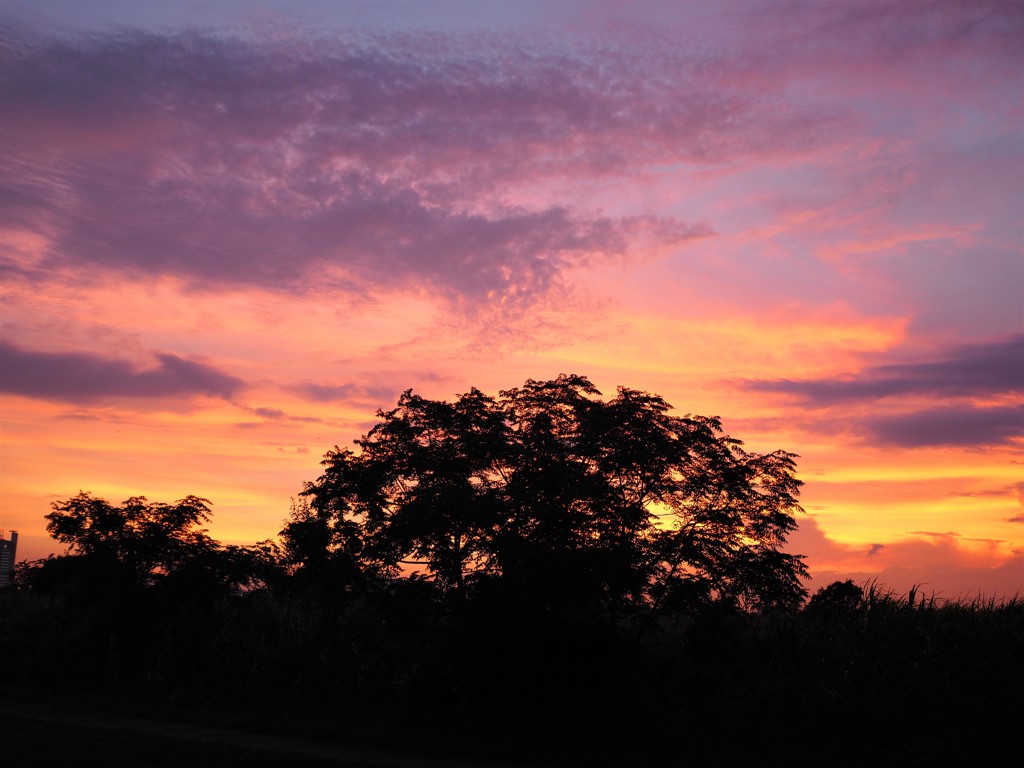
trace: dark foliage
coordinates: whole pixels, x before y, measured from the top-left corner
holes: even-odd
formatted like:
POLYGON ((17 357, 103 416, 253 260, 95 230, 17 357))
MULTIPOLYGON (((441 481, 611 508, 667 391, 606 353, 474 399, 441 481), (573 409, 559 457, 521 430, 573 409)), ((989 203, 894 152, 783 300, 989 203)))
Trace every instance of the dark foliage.
POLYGON ((936 605, 873 593, 860 605, 826 614, 800 613, 750 614, 721 606, 667 617, 639 639, 608 633, 607 623, 592 616, 553 614, 529 603, 511 614, 482 599, 449 609, 432 583, 415 578, 351 597, 343 607, 265 588, 197 604, 150 600, 145 592, 85 604, 63 594, 16 591, 0 595, 0 653, 19 662, 7 669, 6 684, 21 697, 42 696, 160 713, 173 718, 203 718, 267 729, 433 750, 536 759, 555 764, 637 764, 665 755, 709 765, 731 765, 772 754, 812 765, 947 765, 983 763, 1009 744, 1024 683, 1019 655, 1024 637, 1024 603, 936 605))
POLYGON ((47 518, 47 530, 55 540, 69 546, 67 554, 20 565, 15 578, 21 587, 44 593, 57 592, 73 593, 79 600, 94 601, 104 595, 119 595, 145 589, 150 590, 150 597, 192 601, 213 599, 218 595, 272 582, 280 575, 278 547, 269 540, 250 547, 222 546, 198 526, 211 520, 210 501, 191 495, 172 504, 150 502, 143 496, 132 497, 118 506, 83 491, 70 499, 53 503, 47 518))
POLYGON ((549 382, 529 381, 494 398, 474 389, 451 402, 429 400, 406 391, 394 410, 378 412, 378 424, 350 450, 337 448, 326 455, 323 476, 307 486, 282 535, 291 564, 314 579, 329 572, 337 589, 351 589, 361 577, 396 579, 416 565, 425 570, 449 603, 467 600, 476 592, 516 596, 554 611, 606 616, 614 624, 630 621, 639 626, 651 622, 669 606, 723 603, 747 609, 792 608, 806 595, 798 579, 806 573, 800 558, 778 550, 794 527, 799 487, 792 453, 749 454, 710 417, 669 415, 670 406, 659 396, 623 388, 608 402, 583 376, 563 375, 549 382))

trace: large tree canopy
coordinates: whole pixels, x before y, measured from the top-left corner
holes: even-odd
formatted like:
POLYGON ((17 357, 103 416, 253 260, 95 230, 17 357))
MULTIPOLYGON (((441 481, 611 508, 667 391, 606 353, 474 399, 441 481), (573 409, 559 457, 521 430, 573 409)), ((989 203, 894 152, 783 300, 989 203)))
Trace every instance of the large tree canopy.
POLYGON ((325 455, 323 475, 303 491, 308 502, 297 507, 282 533, 287 551, 299 569, 344 562, 346 571, 397 577, 419 564, 447 594, 459 596, 481 583, 500 583, 546 603, 602 605, 613 616, 624 608, 641 609, 648 615, 673 602, 723 602, 753 609, 798 604, 806 594, 799 577, 807 575, 801 557, 779 551, 795 522, 800 481, 795 478, 795 455, 783 451, 761 454, 744 451, 741 442, 724 434, 719 418, 671 415, 671 406, 660 396, 621 387, 609 401, 583 376, 563 375, 552 381, 533 381, 490 397, 474 389, 451 402, 430 400, 406 391, 393 410, 377 412, 378 424, 350 450, 337 448, 325 455))

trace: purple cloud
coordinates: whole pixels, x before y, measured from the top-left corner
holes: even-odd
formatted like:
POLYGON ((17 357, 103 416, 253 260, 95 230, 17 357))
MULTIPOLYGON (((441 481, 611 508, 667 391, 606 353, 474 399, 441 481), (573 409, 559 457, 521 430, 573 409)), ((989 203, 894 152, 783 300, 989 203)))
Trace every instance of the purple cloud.
POLYGON ((652 216, 617 216, 539 200, 524 206, 510 189, 568 178, 615 184, 675 166, 728 168, 759 160, 779 161, 848 142, 862 130, 844 87, 864 81, 862 67, 880 68, 870 82, 900 89, 899 77, 923 53, 948 48, 950 61, 986 62, 976 77, 998 83, 1020 35, 1019 18, 997 5, 983 10, 956 3, 928 4, 928 25, 915 23, 923 9, 882 3, 866 11, 810 4, 791 14, 756 3, 730 11, 742 22, 723 36, 710 17, 706 45, 664 36, 653 7, 650 28, 632 25, 613 47, 600 35, 576 34, 567 39, 479 33, 342 34, 254 40, 227 33, 125 31, 72 38, 40 38, 13 21, 4 38, 5 60, 0 82, 4 152, 0 193, 9 225, 46 236, 52 246, 40 263, 0 262, 1 267, 38 279, 55 268, 107 269, 182 278, 200 289, 238 283, 300 293, 314 285, 372 293, 393 287, 422 286, 455 301, 526 308, 578 267, 708 235, 712 227, 652 216), (814 79, 825 69, 834 84, 822 95, 814 79), (758 40, 745 39, 741 29, 757 30, 758 40))
POLYGON ((303 43, 262 43, 188 32, 171 36, 126 32, 74 41, 12 41, 0 89, 5 118, 4 194, 12 201, 9 224, 50 236, 53 246, 40 266, 91 265, 146 274, 172 274, 201 287, 232 282, 300 292, 314 283, 367 291, 411 283, 432 288, 453 299, 528 304, 588 260, 625 256, 643 246, 674 246, 711 233, 708 226, 649 216, 620 217, 543 202, 525 208, 506 199, 507 185, 572 175, 596 178, 642 172, 652 163, 723 162, 751 153, 803 151, 820 117, 791 107, 775 109, 751 94, 677 76, 680 61, 661 55, 640 62, 591 52, 528 55, 500 41, 468 57, 477 41, 452 38, 303 43))
POLYGON ((943 359, 932 362, 889 364, 869 367, 857 377, 849 379, 767 380, 747 381, 742 385, 750 390, 791 394, 812 405, 826 406, 853 400, 872 400, 897 396, 918 395, 956 397, 983 396, 1024 393, 1024 336, 1016 336, 1009 339, 958 347, 943 359))
POLYGON ((335 385, 307 382, 289 388, 294 392, 312 401, 322 403, 351 400, 368 401, 379 403, 391 403, 397 399, 398 388, 389 386, 378 386, 358 384, 353 382, 335 385))
POLYGON ((927 409, 899 415, 891 415, 866 419, 863 423, 871 440, 885 444, 907 447, 940 446, 964 446, 1005 445, 1024 438, 1024 406, 1008 407, 992 407, 950 406, 927 409))
POLYGON ((243 388, 245 382, 221 372, 210 366, 169 354, 156 354, 157 367, 140 371, 128 362, 87 353, 53 352, 37 352, 22 349, 0 341, 0 391, 35 398, 80 404, 111 398, 176 398, 202 395, 230 399, 243 388))
POLYGON ((257 407, 252 408, 252 412, 269 420, 280 420, 286 418, 287 414, 281 409, 266 407, 257 407))

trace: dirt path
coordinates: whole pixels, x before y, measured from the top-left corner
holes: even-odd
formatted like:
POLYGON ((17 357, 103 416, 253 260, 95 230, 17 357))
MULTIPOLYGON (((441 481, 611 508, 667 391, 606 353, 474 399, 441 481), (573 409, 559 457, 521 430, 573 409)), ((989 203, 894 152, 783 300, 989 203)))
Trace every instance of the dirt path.
MULTIPOLYGON (((522 763, 427 756, 379 747, 349 745, 325 741, 176 722, 152 720, 102 712, 93 712, 32 702, 21 703, 8 699, 0 702, 0 717, 12 716, 19 719, 89 729, 156 737, 180 742, 206 744, 239 751, 274 753, 285 756, 300 756, 348 768, 528 768, 522 763)), ((529 768, 543 768, 534 763, 529 768)))

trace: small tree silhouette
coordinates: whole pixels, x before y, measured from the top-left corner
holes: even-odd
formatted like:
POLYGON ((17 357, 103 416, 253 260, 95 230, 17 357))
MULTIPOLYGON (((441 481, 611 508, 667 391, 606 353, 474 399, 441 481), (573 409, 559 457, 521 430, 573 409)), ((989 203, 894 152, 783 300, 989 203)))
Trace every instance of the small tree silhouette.
POLYGON ((855 584, 851 579, 844 581, 836 581, 820 589, 812 596, 805 609, 805 614, 811 617, 823 617, 832 618, 852 615, 865 606, 863 589, 855 584))
POLYGON ((54 539, 69 546, 67 555, 42 561, 27 571, 24 581, 41 589, 75 580, 88 582, 88 590, 159 586, 177 596, 194 598, 216 594, 230 588, 248 587, 274 578, 279 554, 273 542, 263 542, 252 547, 223 546, 211 538, 201 525, 210 521, 211 513, 208 500, 190 495, 172 504, 148 501, 145 496, 136 496, 116 505, 84 491, 68 499, 52 503, 52 512, 47 515, 47 530, 54 539))

